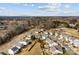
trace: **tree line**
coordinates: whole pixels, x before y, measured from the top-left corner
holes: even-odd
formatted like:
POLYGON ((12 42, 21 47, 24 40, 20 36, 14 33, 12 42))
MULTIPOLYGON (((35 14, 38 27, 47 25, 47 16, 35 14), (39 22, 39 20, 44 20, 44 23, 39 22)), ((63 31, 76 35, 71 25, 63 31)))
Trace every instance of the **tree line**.
POLYGON ((15 26, 14 25, 14 29, 9 31, 1 37, 0 38, 0 44, 2 44, 9 41, 10 40, 12 40, 10 39, 17 35, 23 33, 23 32, 28 30, 29 28, 24 24, 19 24, 15 26))

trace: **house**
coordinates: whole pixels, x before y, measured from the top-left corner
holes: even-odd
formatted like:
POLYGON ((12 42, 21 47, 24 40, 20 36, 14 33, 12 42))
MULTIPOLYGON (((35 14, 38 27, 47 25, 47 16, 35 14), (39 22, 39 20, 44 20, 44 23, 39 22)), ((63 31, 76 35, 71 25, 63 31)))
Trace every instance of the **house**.
POLYGON ((24 41, 19 42, 16 46, 17 47, 20 49, 27 45, 28 44, 24 41))
POLYGON ((31 34, 28 33, 27 36, 29 38, 31 38, 31 34))
POLYGON ((51 54, 55 55, 59 54, 63 54, 63 51, 57 50, 53 45, 50 49, 51 54))
POLYGON ((39 34, 35 34, 35 38, 40 39, 41 37, 41 35, 39 34))
POLYGON ((53 52, 57 49, 54 47, 48 48, 51 50, 49 50, 51 54, 56 54, 53 52))
POLYGON ((50 38, 52 40, 57 40, 57 38, 52 35, 53 36, 49 35, 48 38, 50 38))
POLYGON ((75 47, 79 47, 79 40, 77 39, 75 39, 73 43, 75 47))
POLYGON ((22 41, 18 43, 25 45, 26 45, 28 44, 24 41, 22 41))
POLYGON ((44 34, 48 35, 48 31, 44 31, 44 34))
POLYGON ((58 33, 55 33, 55 37, 59 36, 58 35, 58 33))
POLYGON ((69 41, 68 37, 65 37, 65 41, 69 42, 67 41, 69 41))
POLYGON ((35 31, 34 35, 36 39, 37 37, 37 39, 40 38, 41 35, 40 34, 38 31, 35 31))
POLYGON ((45 39, 49 37, 47 36, 49 35, 46 34, 42 35, 41 40, 45 40, 45 39))
POLYGON ((24 41, 25 40, 28 40, 26 39, 30 40, 32 38, 30 37, 25 37, 24 41))
POLYGON ((40 32, 36 31, 35 30, 35 34, 38 34, 40 32))
POLYGON ((27 45, 32 43, 32 40, 24 40, 27 44, 27 45))
POLYGON ((8 49, 8 53, 12 55, 13 55, 19 52, 20 50, 20 48, 19 48, 15 46, 16 47, 14 47, 10 49, 8 49))
POLYGON ((63 52, 58 50, 55 50, 53 54, 57 54, 55 55, 59 54, 63 54, 63 52))
POLYGON ((39 33, 41 30, 39 29, 34 29, 36 30, 34 31, 39 33))
POLYGON ((49 47, 55 46, 59 46, 57 45, 59 44, 53 41, 48 38, 47 40, 46 38, 46 40, 49 45, 49 47))
POLYGON ((73 37, 70 37, 69 41, 71 45, 75 42, 74 41, 73 37))
POLYGON ((54 42, 51 44, 54 46, 58 46, 58 43, 54 42))
POLYGON ((50 44, 49 42, 49 47, 55 46, 59 44, 51 42, 50 44))
POLYGON ((50 38, 46 38, 46 42, 49 43, 51 42, 50 38))
POLYGON ((63 39, 63 36, 64 35, 60 34, 58 39, 60 40, 63 39))
POLYGON ((64 40, 67 42, 69 42, 70 37, 69 36, 64 34, 63 37, 64 35, 64 40))
POLYGON ((45 29, 41 29, 39 30, 43 32, 44 30, 45 29))
POLYGON ((77 25, 75 24, 69 24, 70 27, 75 27, 77 25))
POLYGON ((53 46, 57 49, 54 51, 56 55, 57 54, 63 54, 63 51, 61 46, 59 45, 57 45, 53 46))

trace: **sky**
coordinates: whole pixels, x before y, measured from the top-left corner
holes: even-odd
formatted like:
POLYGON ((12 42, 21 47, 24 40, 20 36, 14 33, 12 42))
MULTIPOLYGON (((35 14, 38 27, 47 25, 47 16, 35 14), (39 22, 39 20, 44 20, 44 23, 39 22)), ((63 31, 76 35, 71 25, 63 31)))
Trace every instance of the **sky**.
POLYGON ((0 3, 0 16, 79 16, 79 3, 0 3))

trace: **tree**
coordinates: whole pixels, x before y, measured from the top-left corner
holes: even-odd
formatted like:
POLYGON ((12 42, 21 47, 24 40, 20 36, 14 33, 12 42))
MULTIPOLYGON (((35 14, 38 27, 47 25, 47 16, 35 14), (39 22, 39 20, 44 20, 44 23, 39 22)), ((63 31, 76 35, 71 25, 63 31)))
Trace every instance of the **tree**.
POLYGON ((64 55, 68 55, 68 54, 65 48, 63 47, 62 46, 63 53, 64 55))
POLYGON ((36 39, 34 35, 32 35, 31 38, 31 40, 35 40, 36 39))

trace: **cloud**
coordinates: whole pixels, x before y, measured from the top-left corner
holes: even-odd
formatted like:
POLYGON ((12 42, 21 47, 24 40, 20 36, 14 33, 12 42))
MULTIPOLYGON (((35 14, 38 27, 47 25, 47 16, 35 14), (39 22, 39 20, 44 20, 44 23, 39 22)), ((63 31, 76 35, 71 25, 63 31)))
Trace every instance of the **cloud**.
POLYGON ((67 4, 63 6, 66 8, 70 8, 70 5, 67 4))
POLYGON ((25 6, 32 6, 33 8, 34 4, 28 3, 22 4, 25 6))
POLYGON ((1 9, 0 12, 1 13, 2 13, 1 9))
POLYGON ((74 14, 75 12, 75 14, 79 11, 75 10, 75 11, 70 8, 71 6, 68 4, 64 4, 64 5, 60 3, 49 3, 48 5, 44 6, 38 6, 38 9, 41 10, 47 11, 50 12, 54 12, 52 13, 56 15, 63 14, 74 14), (63 8, 64 9, 61 8, 62 6, 63 8))
POLYGON ((24 6, 28 6, 27 2, 26 4, 25 2, 24 6))
POLYGON ((24 16, 29 14, 27 11, 27 13, 24 11, 21 12, 21 11, 13 9, 8 9, 0 8, 1 9, 0 12, 0 16, 24 16), (5 10, 2 10, 3 9, 5 10))
POLYGON ((0 7, 0 13, 1 13, 5 12, 3 11, 7 9, 4 7, 0 7))
POLYGON ((3 7, 0 7, 0 10, 5 10, 7 8, 3 7))
POLYGON ((34 5, 35 4, 31 4, 32 8, 34 5))
POLYGON ((79 11, 77 10, 64 10, 63 13, 68 14, 77 14, 78 13, 79 15, 79 11))
POLYGON ((59 11, 59 10, 61 6, 61 4, 59 3, 49 3, 48 5, 44 6, 38 6, 38 9, 43 10, 49 11, 50 12, 54 12, 59 11))

